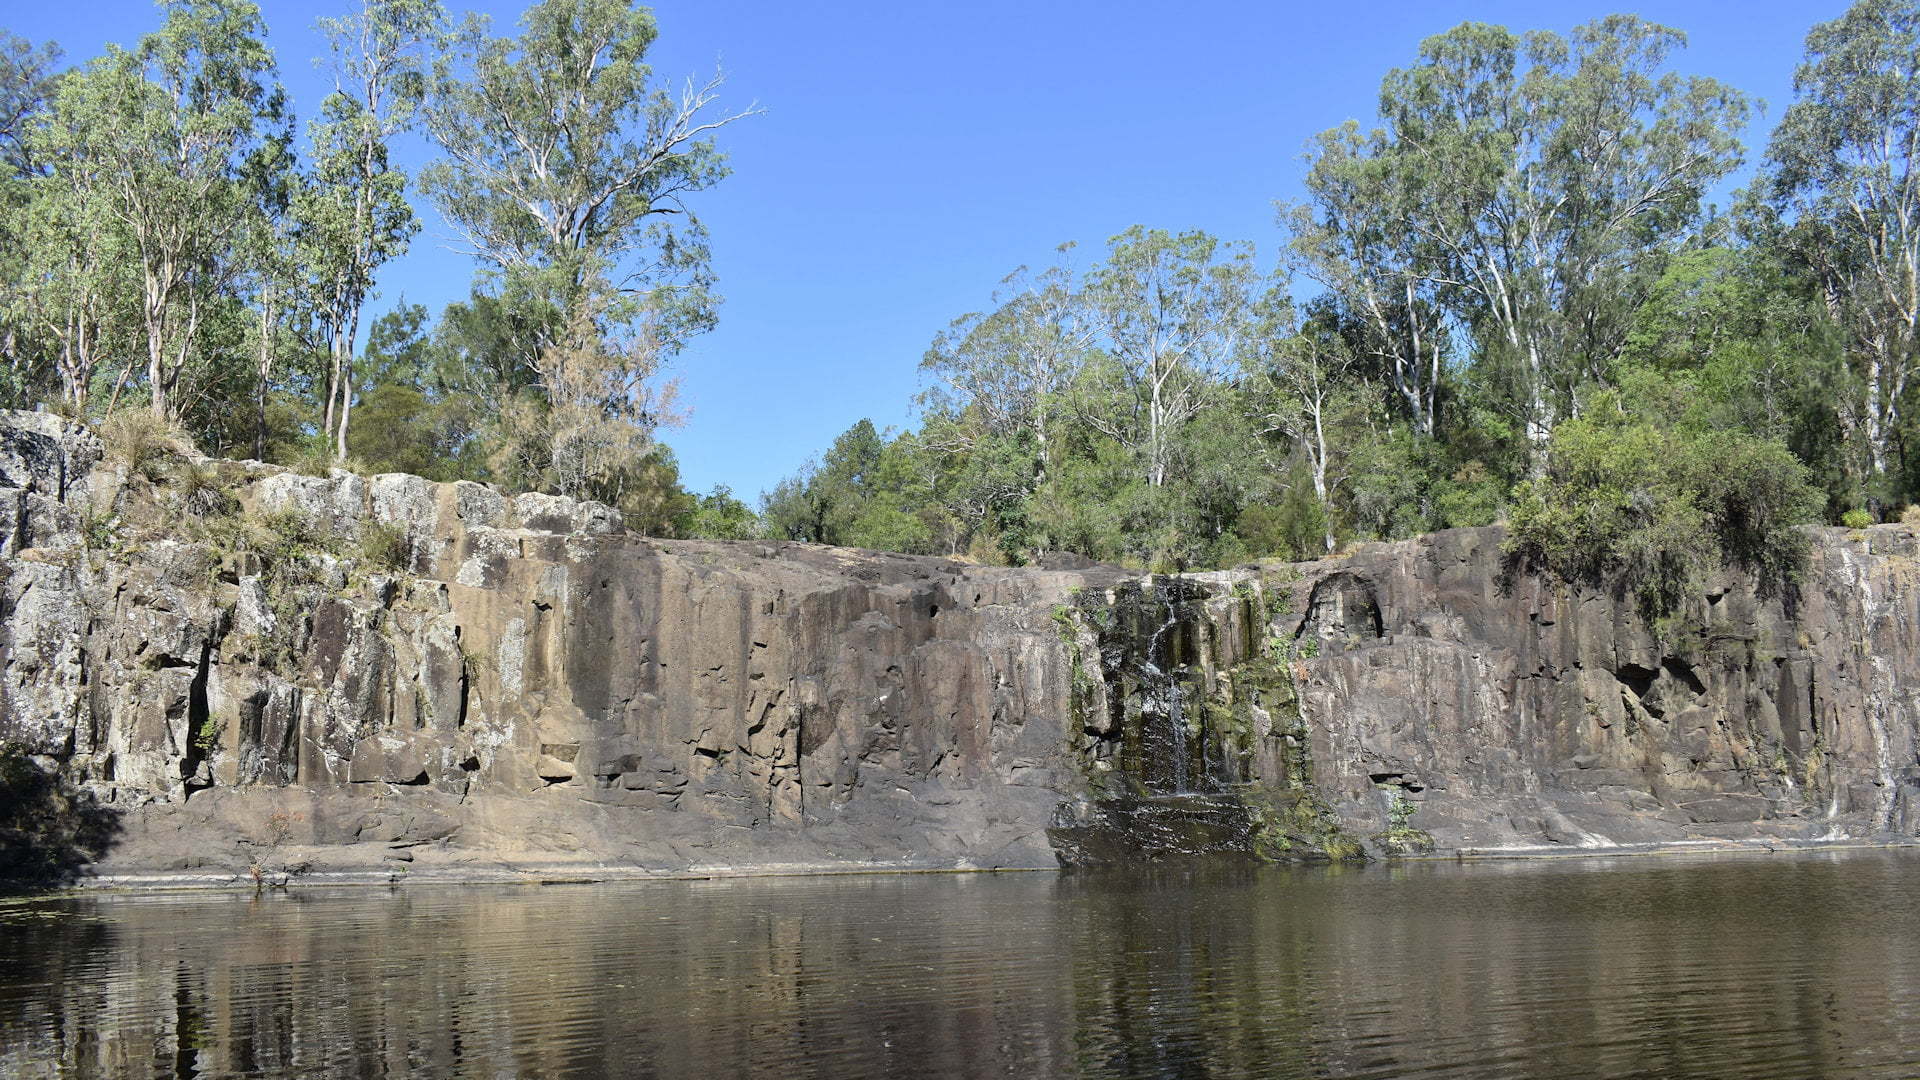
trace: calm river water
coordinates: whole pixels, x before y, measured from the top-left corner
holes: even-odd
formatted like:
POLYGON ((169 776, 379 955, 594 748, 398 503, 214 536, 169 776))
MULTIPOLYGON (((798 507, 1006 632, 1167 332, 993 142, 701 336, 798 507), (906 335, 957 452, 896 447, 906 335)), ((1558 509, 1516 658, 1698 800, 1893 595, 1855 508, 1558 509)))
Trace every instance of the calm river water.
POLYGON ((1910 851, 1186 872, 884 876, 604 885, 311 890, 287 893, 64 898, 0 905, 0 1074, 7 1076, 186 1076, 1183 1077, 1787 1077, 1920 1075, 1920 852, 1910 851))

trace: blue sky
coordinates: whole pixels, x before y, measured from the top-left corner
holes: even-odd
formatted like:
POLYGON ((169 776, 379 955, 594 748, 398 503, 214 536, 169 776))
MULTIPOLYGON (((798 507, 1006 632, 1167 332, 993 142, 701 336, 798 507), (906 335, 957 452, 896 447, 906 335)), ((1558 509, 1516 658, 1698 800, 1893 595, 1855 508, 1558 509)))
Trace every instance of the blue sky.
MULTIPOLYGON (((654 7, 663 33, 651 57, 657 75, 678 80, 723 65, 729 75, 721 105, 767 108, 721 133, 735 174, 691 204, 709 226, 724 302, 719 330, 696 341, 673 366, 691 419, 666 435, 693 490, 726 484, 751 501, 864 416, 883 426, 910 424, 920 358, 933 336, 956 316, 984 306, 999 279, 1022 264, 1044 265, 1060 242, 1079 242, 1081 265, 1095 260, 1106 238, 1135 223, 1252 240, 1269 262, 1279 242, 1272 201, 1298 196, 1302 149, 1312 134, 1350 118, 1371 121, 1381 75, 1411 60, 1420 40, 1468 19, 1556 31, 1623 8, 1689 33, 1675 70, 1718 77, 1768 102, 1768 112, 1745 137, 1754 158, 1788 97, 1807 27, 1844 11, 1843 0, 1557 4, 1444 0, 1151 4, 1133 2, 793 3, 664 0, 654 7)), ((127 44, 159 23, 155 7, 141 0, 15 6, 0 25, 34 41, 57 40, 76 63, 111 41, 127 44)), ((448 250, 448 231, 421 199, 425 227, 407 256, 384 269, 373 314, 404 297, 435 310, 469 292, 471 261, 448 250)), ((270 40, 303 123, 327 87, 311 60, 325 51, 312 23, 345 5, 263 0, 270 40)), ((478 4, 504 32, 525 6, 514 2, 478 4)), ((416 143, 400 159, 417 165, 430 151, 416 143)))

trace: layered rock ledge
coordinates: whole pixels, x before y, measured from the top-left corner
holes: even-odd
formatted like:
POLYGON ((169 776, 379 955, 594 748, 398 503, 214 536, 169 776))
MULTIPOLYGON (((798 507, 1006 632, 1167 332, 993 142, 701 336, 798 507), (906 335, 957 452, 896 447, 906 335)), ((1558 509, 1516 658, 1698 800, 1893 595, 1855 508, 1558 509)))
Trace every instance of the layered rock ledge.
POLYGON ((312 477, 250 462, 118 461, 88 431, 40 414, 0 413, 0 745, 34 781, 36 841, 71 847, 62 866, 94 883, 606 876, 803 870, 1040 867, 1214 848, 1268 858, 1898 838, 1915 832, 1920 542, 1904 527, 1821 531, 1801 585, 1774 597, 1728 575, 1656 629, 1618 591, 1582 589, 1506 569, 1496 528, 1364 546, 1345 559, 1151 579, 1114 568, 1010 569, 790 543, 657 541, 630 533, 601 505, 401 475, 312 477))

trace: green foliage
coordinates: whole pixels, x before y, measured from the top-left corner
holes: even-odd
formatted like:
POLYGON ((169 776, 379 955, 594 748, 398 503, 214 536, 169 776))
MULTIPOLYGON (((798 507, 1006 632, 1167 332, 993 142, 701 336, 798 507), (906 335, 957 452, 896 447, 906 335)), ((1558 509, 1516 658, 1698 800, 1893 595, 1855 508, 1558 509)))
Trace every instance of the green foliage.
POLYGON ((1874 518, 1868 511, 1856 508, 1845 512, 1841 517, 1841 525, 1851 529, 1864 529, 1874 524, 1874 518))
POLYGON ((1396 787, 1390 792, 1387 813, 1387 828, 1372 838, 1375 844, 1390 856, 1399 856, 1429 854, 1435 849, 1435 842, 1430 833, 1412 826, 1411 821, 1419 808, 1402 789, 1396 787))
POLYGON ((1301 270, 1327 288, 1364 354, 1379 361, 1394 406, 1423 436, 1440 430, 1453 342, 1470 341, 1473 365, 1523 427, 1526 452, 1536 460, 1550 428, 1571 412, 1582 386, 1604 369, 1665 256, 1700 227, 1704 193, 1741 163, 1737 135, 1750 112, 1746 96, 1711 79, 1666 70, 1684 35, 1633 16, 1612 15, 1559 34, 1467 23, 1422 42, 1416 63, 1388 72, 1380 91, 1380 127, 1365 132, 1355 122, 1319 135, 1310 154, 1307 203, 1282 211, 1301 270))
POLYGON ((1723 564, 1744 568, 1775 586, 1794 576, 1803 561, 1808 540, 1796 526, 1815 520, 1821 502, 1802 465, 1778 443, 1735 431, 1665 426, 1655 418, 1675 416, 1674 401, 1646 400, 1643 412, 1629 411, 1621 394, 1610 391, 1595 395, 1580 418, 1563 423, 1554 433, 1544 476, 1518 487, 1507 548, 1512 555, 1575 581, 1621 580, 1634 590, 1644 609, 1655 614, 1674 611, 1703 575, 1723 564))
POLYGON ((315 435, 302 440, 286 463, 293 470, 309 477, 326 478, 340 463, 335 454, 330 440, 324 435, 315 435))
MULTIPOLYGON (((490 470, 506 484, 620 502, 648 483, 652 432, 673 416, 671 388, 658 388, 651 378, 691 337, 712 327, 715 317, 706 234, 683 200, 718 183, 729 171, 711 132, 744 114, 712 115, 719 77, 675 95, 655 84, 645 57, 659 34, 651 12, 620 0, 541 0, 524 13, 518 38, 492 38, 484 19, 472 16, 455 37, 456 48, 438 65, 426 112, 428 129, 447 154, 422 174, 422 185, 481 260, 495 294, 536 330, 522 353, 493 359, 524 369, 492 395, 490 470)), ((660 506, 647 506, 646 515, 671 520, 660 506)))
POLYGON ((227 725, 225 720, 210 715, 203 720, 194 733, 192 739, 195 751, 203 758, 212 756, 220 747, 227 725))
POLYGON ((117 515, 106 513, 97 513, 86 509, 82 514, 80 524, 80 536, 83 547, 91 551, 108 551, 117 550, 120 544, 119 532, 121 521, 117 515))
POLYGON ((1795 98, 1775 129, 1748 207, 1749 229, 1795 273, 1814 285, 1842 342, 1842 362, 1825 387, 1854 436, 1843 460, 1854 486, 1871 499, 1886 500, 1899 494, 1885 490, 1900 470, 1895 459, 1911 438, 1913 399, 1908 389, 1920 369, 1920 173, 1914 147, 1920 144, 1920 81, 1913 58, 1920 52, 1920 7, 1911 0, 1857 0, 1839 18, 1813 26, 1806 39, 1806 59, 1794 73, 1795 98))
POLYGON ((353 555, 363 568, 386 573, 405 573, 411 569, 412 551, 404 526, 398 523, 373 521, 369 519, 361 522, 353 555))
POLYGON ((1313 494, 1311 488, 1296 469, 1293 482, 1282 488, 1278 504, 1251 504, 1241 509, 1234 526, 1235 533, 1242 541, 1247 552, 1254 557, 1275 557, 1293 561, 1309 560, 1325 555, 1323 540, 1329 530, 1329 511, 1313 494))
POLYGON ((768 533, 782 538, 913 553, 930 553, 935 547, 935 528, 941 516, 931 505, 934 490, 921 466, 925 464, 919 440, 880 432, 869 420, 861 420, 835 440, 822 464, 780 484, 765 500, 760 517, 768 533))
POLYGON ((284 144, 284 106, 257 6, 245 0, 167 0, 164 24, 131 51, 114 48, 59 83, 44 124, 35 127, 34 148, 47 162, 77 228, 107 231, 138 274, 147 399, 156 415, 175 420, 207 373, 207 340, 197 335, 221 333, 223 320, 209 316, 237 291, 252 233, 261 223, 260 190, 252 164, 284 144))
POLYGON ((762 522, 749 506, 733 496, 731 489, 724 485, 718 485, 707 495, 697 497, 690 508, 679 515, 673 524, 676 536, 693 539, 736 540, 753 539, 761 535, 762 522))

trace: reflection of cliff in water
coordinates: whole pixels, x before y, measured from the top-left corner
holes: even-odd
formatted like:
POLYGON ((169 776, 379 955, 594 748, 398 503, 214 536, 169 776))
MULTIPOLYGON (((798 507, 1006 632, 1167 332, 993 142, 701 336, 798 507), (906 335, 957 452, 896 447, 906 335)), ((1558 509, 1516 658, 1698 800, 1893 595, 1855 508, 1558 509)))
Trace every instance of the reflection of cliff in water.
POLYGON ((1920 1058, 1903 1019, 1920 1009, 1920 910, 1909 902, 1920 853, 1899 851, 1781 858, 1295 868, 1178 864, 1110 873, 828 878, 609 886, 45 900, 0 911, 0 1075, 629 1076, 1067 1076, 1437 1075, 1446 1077, 1915 1075, 1920 1058))

